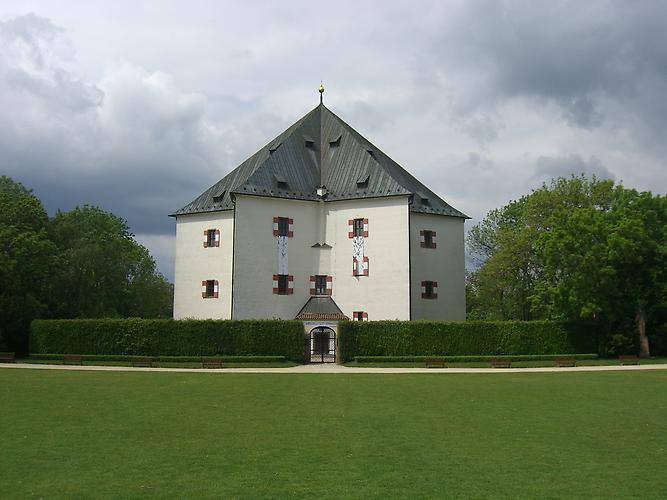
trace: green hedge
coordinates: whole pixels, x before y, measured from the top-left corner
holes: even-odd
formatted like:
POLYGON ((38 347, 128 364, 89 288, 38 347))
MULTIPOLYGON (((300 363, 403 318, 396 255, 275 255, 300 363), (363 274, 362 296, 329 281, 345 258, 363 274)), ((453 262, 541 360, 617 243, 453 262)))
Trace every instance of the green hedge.
POLYGON ((221 355, 226 356, 282 356, 293 361, 302 362, 304 357, 304 338, 302 322, 277 320, 180 320, 136 319, 123 319, 36 320, 32 322, 30 336, 30 354, 53 354, 58 353, 133 356, 185 356, 192 357, 221 355))
POLYGON ((572 357, 578 360, 584 360, 599 359, 598 354, 556 354, 552 355, 514 355, 510 356, 506 355, 492 356, 395 356, 355 356, 354 361, 360 363, 423 363, 427 358, 440 357, 451 363, 468 362, 488 362, 495 358, 506 359, 510 359, 513 361, 552 361, 559 357, 572 357))
POLYGON ((432 321, 378 321, 374 322, 340 322, 338 329, 340 357, 343 362, 349 361, 358 356, 476 356, 569 354, 598 352, 596 332, 586 326, 561 322, 539 321, 478 321, 456 322, 432 321))
MULTIPOLYGON (((285 356, 158 356, 153 359, 158 362, 177 363, 198 363, 205 359, 216 359, 220 358, 223 362, 230 363, 269 363, 282 362, 286 361, 285 356)), ((82 361, 99 362, 131 362, 136 356, 122 355, 82 355, 82 361)), ((31 354, 29 359, 38 360, 51 360, 58 361, 62 360, 64 354, 31 354)))

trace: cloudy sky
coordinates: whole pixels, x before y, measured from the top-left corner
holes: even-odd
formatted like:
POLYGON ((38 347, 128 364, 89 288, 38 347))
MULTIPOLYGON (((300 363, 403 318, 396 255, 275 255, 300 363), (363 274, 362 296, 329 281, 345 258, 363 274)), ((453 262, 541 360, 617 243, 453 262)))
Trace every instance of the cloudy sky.
POLYGON ((329 2, 107 1, 3 0, 0 4, 0 171, 33 188, 51 213, 84 204, 98 205, 127 219, 138 240, 150 249, 166 277, 173 279, 174 221, 166 215, 180 208, 317 104, 319 81, 326 83, 325 104, 454 206, 472 216, 468 228, 492 209, 533 189, 552 177, 584 172, 621 181, 627 186, 659 193, 667 192, 667 1, 580 2, 424 1, 329 2))

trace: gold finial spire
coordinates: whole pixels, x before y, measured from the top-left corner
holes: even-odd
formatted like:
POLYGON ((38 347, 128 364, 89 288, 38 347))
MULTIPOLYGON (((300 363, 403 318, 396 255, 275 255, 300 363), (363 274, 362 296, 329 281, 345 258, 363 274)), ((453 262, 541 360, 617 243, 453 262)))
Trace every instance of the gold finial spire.
POLYGON ((320 97, 320 104, 324 103, 323 102, 323 94, 325 90, 324 86, 322 82, 322 80, 320 84, 318 91, 319 89, 320 97))

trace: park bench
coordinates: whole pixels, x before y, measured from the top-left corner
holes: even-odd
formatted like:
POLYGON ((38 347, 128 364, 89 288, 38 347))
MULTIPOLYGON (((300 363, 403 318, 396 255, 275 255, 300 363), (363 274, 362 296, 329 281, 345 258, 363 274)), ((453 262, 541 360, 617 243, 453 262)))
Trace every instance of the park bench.
POLYGON ((426 358, 425 360, 425 364, 426 368, 437 367, 446 368, 445 359, 443 358, 431 357, 433 358, 426 358))
POLYGON ((491 364, 492 368, 510 368, 513 361, 509 358, 492 358, 491 360, 491 364))
POLYGON ((575 367, 576 365, 576 361, 574 357, 558 357, 555 359, 555 363, 557 367, 575 367))
POLYGON ((83 363, 83 359, 82 355, 78 354, 65 354, 62 358, 62 364, 67 365, 82 365, 83 363))
POLYGON ((134 357, 131 361, 133 367, 152 367, 153 365, 153 358, 151 357, 134 357))
POLYGON ((15 360, 15 352, 0 352, 0 362, 14 362, 15 360))
POLYGON ((619 361, 621 365, 639 365, 639 357, 636 355, 619 355, 619 361))
POLYGON ((202 357, 202 368, 223 368, 222 362, 222 358, 206 358, 202 357))

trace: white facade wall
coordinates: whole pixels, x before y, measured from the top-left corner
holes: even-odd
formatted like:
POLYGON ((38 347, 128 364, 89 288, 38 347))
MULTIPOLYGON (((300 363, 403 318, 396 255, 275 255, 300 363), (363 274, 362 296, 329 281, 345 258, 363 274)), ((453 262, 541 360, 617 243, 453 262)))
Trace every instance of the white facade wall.
POLYGON ((396 319, 432 319, 465 320, 464 247, 464 219, 409 212, 408 196, 350 200, 324 203, 243 195, 237 195, 235 211, 186 215, 177 217, 174 318, 208 318, 229 319, 276 318, 293 319, 310 297, 310 275, 333 275, 332 298, 344 313, 352 319, 354 311, 366 311, 369 320, 396 319), (273 294, 273 275, 278 273, 278 239, 273 233, 273 217, 293 218, 293 237, 288 238, 288 273, 294 277, 292 295, 273 294), (368 236, 364 241, 364 253, 369 259, 369 276, 353 276, 353 246, 348 234, 348 221, 357 218, 368 219, 368 236), (202 280, 219 280, 219 298, 202 298, 202 280), (438 299, 421 299, 422 280, 438 281, 438 299), (220 229, 220 247, 203 248, 204 232, 208 229, 220 229), (420 230, 436 230, 437 249, 420 247, 420 230), (329 247, 312 247, 324 238, 329 247))
POLYGON ((175 286, 174 293, 174 318, 227 319, 231 319, 232 291, 231 287, 232 269, 232 254, 234 230, 234 211, 229 211, 194 214, 178 216, 176 222, 175 286), (202 298, 202 280, 218 280, 218 298, 202 298), (220 232, 220 247, 204 247, 204 231, 217 228, 220 232))
POLYGON ((234 250, 234 284, 233 319, 274 318, 293 319, 303 306, 310 296, 309 287, 309 278, 315 265, 312 245, 318 241, 318 203, 305 201, 242 195, 236 195, 236 244, 234 250), (290 295, 281 295, 273 294, 273 275, 278 273, 278 238, 273 235, 273 217, 283 217, 292 218, 294 236, 288 239, 288 274, 294 276, 294 292, 290 295))
POLYGON ((331 271, 322 274, 333 274, 333 299, 345 314, 352 319, 354 310, 367 312, 369 320, 393 319, 410 320, 409 244, 408 231, 408 200, 407 196, 381 198, 352 200, 326 203, 327 223, 327 243, 332 246, 331 253, 331 271), (369 276, 353 276, 353 244, 348 235, 348 220, 357 218, 368 218, 368 236, 364 242, 364 253, 369 259, 369 276))
POLYGON ((459 218, 416 213, 410 213, 410 234, 412 279, 412 319, 455 320, 465 320, 466 315, 465 294, 464 239, 464 219, 459 218), (421 281, 434 281, 438 282, 437 299, 422 299, 421 294, 421 281), (422 248, 420 244, 420 230, 436 231, 436 248, 422 248))

